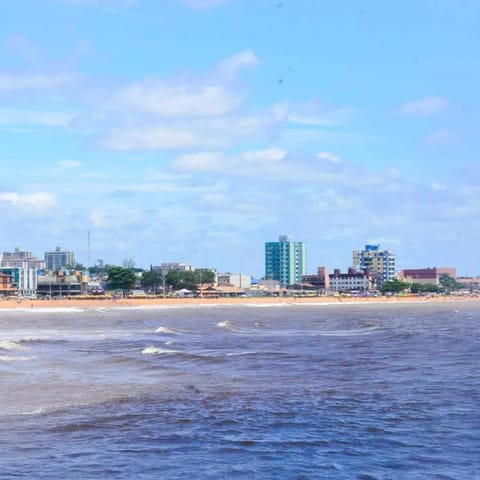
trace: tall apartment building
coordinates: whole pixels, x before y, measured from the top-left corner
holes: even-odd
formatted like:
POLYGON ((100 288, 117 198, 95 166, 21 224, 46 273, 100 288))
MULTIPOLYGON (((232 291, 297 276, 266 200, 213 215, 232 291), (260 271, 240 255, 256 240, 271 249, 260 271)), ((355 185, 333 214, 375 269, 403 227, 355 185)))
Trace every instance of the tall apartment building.
POLYGON ((379 286, 383 282, 394 280, 396 278, 395 265, 395 255, 391 252, 387 250, 381 250, 379 245, 366 245, 364 250, 361 251, 357 250, 353 252, 353 268, 358 271, 367 271, 376 273, 379 286))
POLYGON ((55 251, 45 252, 44 256, 46 267, 48 271, 54 272, 66 267, 70 267, 71 268, 75 266, 75 256, 74 252, 70 251, 63 251, 60 247, 56 247, 55 251))
POLYGON ((31 251, 21 251, 18 247, 12 252, 3 252, 2 260, 1 264, 3 267, 22 268, 29 268, 35 270, 41 270, 45 268, 45 261, 35 257, 31 251))
POLYGON ((265 242, 265 279, 270 280, 275 280, 279 281, 282 287, 301 282, 303 277, 306 273, 306 244, 303 242, 294 242, 287 236, 284 235, 279 237, 279 242, 265 242))

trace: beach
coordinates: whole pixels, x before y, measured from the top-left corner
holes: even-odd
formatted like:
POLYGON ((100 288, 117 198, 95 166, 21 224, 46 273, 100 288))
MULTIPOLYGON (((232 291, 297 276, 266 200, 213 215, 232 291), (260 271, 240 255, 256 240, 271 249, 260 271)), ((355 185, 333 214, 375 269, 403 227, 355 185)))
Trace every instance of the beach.
POLYGON ((131 307, 140 308, 173 306, 178 307, 184 306, 219 305, 289 305, 356 304, 387 304, 410 303, 445 302, 455 302, 464 301, 479 302, 480 296, 467 296, 449 295, 447 296, 392 296, 370 297, 332 296, 308 297, 294 297, 286 296, 274 297, 270 296, 260 297, 240 297, 206 298, 110 298, 101 297, 50 299, 16 299, 0 300, 0 309, 27 309, 78 308, 85 309, 106 307, 111 308, 126 308, 131 307))

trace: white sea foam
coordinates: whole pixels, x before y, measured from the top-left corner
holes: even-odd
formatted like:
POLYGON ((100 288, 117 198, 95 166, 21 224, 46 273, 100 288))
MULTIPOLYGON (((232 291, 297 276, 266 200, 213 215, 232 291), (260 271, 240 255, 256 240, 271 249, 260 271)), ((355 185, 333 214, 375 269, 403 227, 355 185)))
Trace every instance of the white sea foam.
POLYGON ((174 334, 178 333, 177 332, 173 330, 168 327, 161 326, 157 328, 155 332, 157 333, 166 334, 170 334, 168 335, 174 334))
POLYGON ((53 313, 51 314, 58 313, 82 313, 87 311, 81 308, 73 307, 42 307, 36 308, 28 307, 22 308, 24 307, 16 308, 2 308, 1 312, 16 313, 25 313, 27 312, 32 314, 53 313))
POLYGON ((232 329, 233 327, 232 323, 227 320, 222 322, 217 323, 217 327, 222 328, 228 329, 232 329))
POLYGON ((232 352, 226 353, 227 358, 228 357, 247 356, 253 355, 257 355, 261 353, 271 353, 269 352, 250 351, 244 351, 240 352, 232 352))
POLYGON ((170 340, 166 342, 165 345, 169 346, 174 344, 177 342, 174 340, 170 340))
POLYGON ((182 353, 181 351, 165 349, 153 346, 148 346, 150 347, 147 347, 142 350, 142 354, 177 354, 182 353))
POLYGON ((341 337, 346 336, 344 337, 350 336, 369 335, 380 329, 377 327, 371 327, 366 329, 346 330, 336 330, 320 332, 315 335, 322 336, 336 336, 341 337))
POLYGON ((7 350, 27 350, 30 348, 9 340, 3 340, 1 341, 0 342, 0 349, 7 350))
POLYGON ((0 362, 7 362, 26 361, 31 360, 37 357, 32 356, 30 357, 20 356, 12 356, 0 355, 0 362))

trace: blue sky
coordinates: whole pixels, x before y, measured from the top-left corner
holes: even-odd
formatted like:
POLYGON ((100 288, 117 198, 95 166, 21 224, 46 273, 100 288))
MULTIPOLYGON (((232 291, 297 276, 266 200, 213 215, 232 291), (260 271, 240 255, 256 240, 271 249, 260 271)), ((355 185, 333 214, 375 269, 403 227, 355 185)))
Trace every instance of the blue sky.
POLYGON ((351 264, 352 250, 377 242, 396 253, 398 268, 455 266, 460 274, 480 274, 480 257, 476 253, 480 238, 480 167, 479 163, 480 77, 480 3, 473 0, 360 1, 278 0, 32 0, 4 3, 0 31, 0 199, 2 251, 18 246, 40 255, 58 245, 75 251, 80 262, 87 263, 87 231, 91 232, 92 264, 98 257, 111 264, 131 257, 139 267, 173 261, 262 276, 264 244, 285 233, 308 244, 308 271, 314 272, 319 264, 344 269, 351 264))

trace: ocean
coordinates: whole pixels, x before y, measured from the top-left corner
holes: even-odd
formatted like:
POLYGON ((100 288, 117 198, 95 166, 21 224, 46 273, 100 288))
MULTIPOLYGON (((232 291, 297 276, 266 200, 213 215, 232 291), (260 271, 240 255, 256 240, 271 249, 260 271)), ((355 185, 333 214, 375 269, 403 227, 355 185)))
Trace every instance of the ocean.
POLYGON ((220 306, 0 311, 0 479, 345 479, 480 479, 480 301, 408 304, 220 306))

